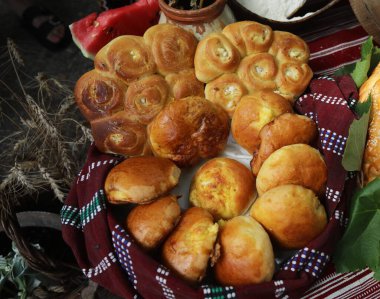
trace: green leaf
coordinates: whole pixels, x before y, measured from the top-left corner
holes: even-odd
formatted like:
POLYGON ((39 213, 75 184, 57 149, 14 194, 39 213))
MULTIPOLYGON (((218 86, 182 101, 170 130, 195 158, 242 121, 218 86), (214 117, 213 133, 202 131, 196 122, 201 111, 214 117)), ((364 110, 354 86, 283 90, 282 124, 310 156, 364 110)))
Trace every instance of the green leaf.
MULTIPOLYGON (((354 120, 350 126, 349 133, 346 144, 345 150, 343 155, 342 164, 345 170, 350 171, 357 171, 361 170, 363 154, 365 146, 368 127, 369 121, 370 111, 367 111, 361 116, 359 120, 354 120)), ((361 106, 360 109, 364 109, 363 107, 370 109, 371 106, 370 102, 365 106, 361 106)))
POLYGON ((349 223, 344 235, 337 245, 333 258, 337 272, 348 272, 368 267, 375 272, 375 278, 380 279, 380 189, 380 178, 377 178, 355 194, 352 201, 349 223))
POLYGON ((355 82, 357 87, 360 87, 368 78, 368 74, 371 64, 371 59, 373 48, 373 43, 372 36, 371 36, 362 44, 361 51, 361 60, 357 62, 354 69, 351 74, 352 77, 355 82))
POLYGON ((365 113, 368 113, 370 111, 372 102, 372 98, 370 94, 365 102, 357 102, 354 108, 356 114, 360 117, 365 113))
POLYGON ((349 74, 350 76, 351 74, 355 68, 356 63, 352 63, 352 64, 347 65, 340 68, 333 74, 336 76, 340 76, 349 74))
POLYGON ((369 73, 370 75, 375 68, 380 62, 380 48, 379 48, 376 46, 375 45, 372 51, 371 63, 369 71, 369 73))

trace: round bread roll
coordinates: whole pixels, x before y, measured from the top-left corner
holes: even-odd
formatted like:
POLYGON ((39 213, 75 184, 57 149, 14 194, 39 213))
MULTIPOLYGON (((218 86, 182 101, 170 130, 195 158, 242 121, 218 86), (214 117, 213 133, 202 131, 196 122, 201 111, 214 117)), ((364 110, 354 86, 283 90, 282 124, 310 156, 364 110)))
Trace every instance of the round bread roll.
POLYGON ((128 35, 123 35, 112 40, 97 53, 94 60, 95 68, 99 70, 108 72, 121 79, 128 84, 138 79, 143 76, 152 74, 156 71, 156 67, 151 50, 145 43, 143 37, 128 35))
POLYGON ((288 112, 292 112, 291 104, 281 96, 269 91, 262 91, 242 97, 236 108, 232 118, 231 129, 232 134, 237 143, 244 148, 250 153, 252 153, 258 149, 260 142, 259 134, 261 129, 278 115, 288 112))
POLYGON ((132 209, 128 215, 126 221, 126 225, 131 235, 132 235, 139 245, 148 250, 156 248, 174 228, 180 218, 181 210, 177 200, 177 196, 170 195, 158 199, 149 204, 139 205, 132 209))
POLYGON ((263 52, 267 52, 272 42, 273 36, 272 30, 269 26, 261 24, 256 22, 250 21, 242 21, 227 25, 222 31, 222 32, 231 42, 239 51, 240 55, 243 57, 252 54, 263 52))
POLYGON ((77 105, 81 112, 87 120, 91 121, 92 120, 107 115, 111 115, 123 109, 123 104, 127 87, 122 81, 115 78, 106 77, 101 73, 95 70, 91 70, 80 77, 75 86, 74 93, 77 105))
POLYGON ((272 153, 265 161, 262 165, 256 180, 256 185, 259 196, 260 195, 273 188, 281 185, 290 184, 300 185, 310 189, 319 194, 323 193, 327 179, 327 168, 323 158, 317 149, 305 144, 293 144, 281 148, 272 153))
POLYGON ((250 215, 263 225, 268 232, 282 247, 290 249, 297 249, 305 246, 322 232, 327 223, 327 216, 324 208, 313 191, 298 185, 282 185, 268 191, 259 197, 253 205, 250 211, 250 215))
POLYGON ((208 83, 205 88, 205 97, 212 102, 218 104, 229 114, 230 118, 232 117, 237 105, 241 99, 247 92, 247 91, 243 84, 237 76, 236 74, 224 74, 216 79, 208 83))
POLYGON ((251 162, 252 173, 257 176, 262 164, 273 152, 282 147, 287 145, 301 143, 309 144, 315 140, 317 136, 317 127, 314 121, 308 117, 292 113, 285 113, 278 116, 262 128, 259 134, 259 137, 261 141, 259 150, 253 153, 253 158, 251 162))
POLYGON ((191 183, 189 199, 191 204, 206 209, 213 215, 215 219, 229 219, 242 214, 248 209, 256 194, 254 179, 249 169, 239 162, 229 158, 223 158, 219 157, 208 161, 199 168, 193 178, 191 183))
POLYGON ((187 69, 176 73, 172 73, 166 76, 165 79, 168 83, 170 88, 170 97, 176 100, 183 98, 191 96, 197 96, 204 97, 204 84, 197 80, 194 69, 187 69))
POLYGON ((210 158, 215 156, 223 150, 226 144, 229 132, 229 118, 226 112, 219 106, 201 97, 189 97, 171 102, 160 112, 148 126, 148 137, 151 148, 155 155, 162 157, 169 158, 181 167, 189 166, 195 164, 202 158, 210 158))
POLYGON ((202 82, 207 83, 225 73, 230 73, 235 71, 239 65, 240 61, 240 53, 222 33, 211 33, 199 42, 195 54, 194 61, 196 77, 202 82))
POLYGON ((146 125, 152 120, 165 105, 167 101, 169 93, 169 88, 168 84, 162 76, 156 75, 150 75, 132 83, 127 90, 124 110, 127 112, 139 122, 146 125))
POLYGON ((208 266, 208 262, 213 253, 214 247, 218 232, 218 224, 214 222, 212 215, 205 210, 197 207, 193 207, 185 211, 173 233, 169 235, 163 246, 162 255, 164 263, 178 275, 189 282, 200 282, 205 275, 208 266))
POLYGON ((165 75, 172 73, 178 72, 184 69, 193 68, 194 64, 194 60, 193 59, 198 42, 194 35, 182 28, 172 24, 158 24, 148 29, 144 34, 144 39, 147 44, 152 50, 153 56, 160 74, 165 75))
POLYGON ((110 170, 105 181, 105 191, 109 202, 116 204, 133 203, 142 204, 147 203, 168 192, 178 183, 180 175, 180 169, 172 162, 168 159, 148 156, 142 157, 132 157, 125 160, 110 170))
POLYGON ((215 273, 217 281, 223 285, 229 285, 240 286, 259 283, 271 280, 274 273, 274 255, 272 245, 269 236, 260 224, 255 220, 248 216, 238 216, 228 221, 221 227, 218 242, 220 245, 220 256, 217 260, 215 266, 215 273))
POLYGON ((92 133, 96 147, 101 151, 105 153, 117 153, 126 156, 135 156, 152 154, 147 140, 146 126, 141 124, 131 117, 131 115, 125 111, 118 112, 118 113, 91 121, 91 125, 92 133))

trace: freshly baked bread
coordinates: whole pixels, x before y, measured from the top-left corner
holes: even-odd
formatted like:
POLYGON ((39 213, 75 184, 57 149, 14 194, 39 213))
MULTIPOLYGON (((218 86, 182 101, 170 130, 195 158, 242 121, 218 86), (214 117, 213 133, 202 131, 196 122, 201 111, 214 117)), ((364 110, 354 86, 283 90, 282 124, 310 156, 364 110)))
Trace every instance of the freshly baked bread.
POLYGON ((192 207, 185 211, 173 233, 171 233, 163 245, 162 254, 164 264, 181 277, 186 280, 193 283, 201 281, 205 275, 209 260, 213 253, 214 245, 218 232, 218 224, 214 223, 213 217, 206 210, 196 207, 192 207))
POLYGON ((241 81, 236 74, 224 74, 207 84, 205 88, 205 97, 212 102, 220 105, 229 115, 231 119, 237 105, 242 97, 247 94, 247 90, 241 81))
POLYGON ((168 84, 162 76, 156 75, 150 75, 132 83, 127 90, 124 106, 125 111, 129 113, 130 116, 140 123, 147 125, 158 113, 166 104, 169 94, 169 88, 168 84))
POLYGON ((183 167, 193 165, 198 162, 201 158, 209 158, 214 157, 223 150, 227 142, 229 131, 229 118, 226 112, 219 106, 201 97, 189 97, 171 102, 160 112, 148 126, 148 137, 151 148, 154 154, 158 156, 168 158, 175 162, 178 166, 183 167))
POLYGON ((252 153, 258 149, 260 142, 259 134, 261 129, 268 123, 274 119, 277 116, 287 112, 292 112, 292 106, 288 101, 279 95, 269 91, 260 91, 249 95, 242 97, 236 108, 232 118, 231 129, 232 134, 237 143, 244 148, 250 153, 252 153))
POLYGON ((253 158, 251 162, 252 173, 257 176, 262 164, 273 152, 282 147, 287 145, 301 143, 310 144, 317 138, 317 127, 314 121, 308 117, 292 113, 285 113, 278 116, 272 121, 265 125, 261 130, 259 134, 259 137, 261 141, 259 149, 253 153, 253 158))
POLYGON ((126 221, 126 226, 129 232, 134 238, 139 245, 148 250, 156 248, 167 236, 174 228, 180 218, 181 210, 177 201, 177 197, 172 195, 162 197, 150 203, 143 205, 139 205, 133 208, 128 215, 126 221))
POLYGON ((371 95, 372 104, 371 111, 371 118, 368 131, 367 143, 365 148, 363 161, 362 168, 364 175, 364 184, 367 184, 376 178, 380 176, 380 65, 379 63, 367 81, 363 83, 360 89, 359 96, 359 101, 364 102, 367 100, 369 95, 371 95))
POLYGON ((290 184, 301 185, 312 190, 319 195, 323 193, 327 179, 327 168, 322 156, 317 149, 305 144, 294 144, 282 147, 271 154, 262 165, 256 179, 256 185, 259 196, 273 188, 281 185, 290 184))
POLYGON ((89 121, 107 115, 112 115, 112 114, 122 110, 125 97, 125 93, 128 86, 116 78, 107 77, 96 70, 91 70, 80 77, 75 86, 74 93, 77 105, 81 112, 89 121))
POLYGON ((227 285, 240 286, 254 284, 271 280, 275 269, 274 264, 274 255, 272 246, 268 234, 258 222, 249 216, 238 216, 228 221, 221 227, 218 239, 220 246, 220 256, 217 260, 215 266, 215 274, 217 281, 223 285, 227 285))
POLYGON ((240 56, 239 52, 228 39, 228 38, 221 33, 211 33, 199 42, 196 50, 194 59, 195 71, 197 79, 205 83, 207 83, 225 73, 230 73, 235 71, 239 65, 240 61, 240 56))
POLYGON ((139 36, 125 35, 124 36, 120 36, 114 39, 101 49, 96 55, 94 61, 96 69, 107 72, 118 78, 122 79, 125 83, 129 84, 145 75, 156 73, 156 67, 151 50, 145 43, 143 38, 139 36))
POLYGON ((101 151, 105 153, 118 153, 127 156, 135 156, 152 154, 147 140, 146 126, 137 122, 127 111, 121 111, 109 116, 108 116, 91 121, 91 125, 92 133, 96 147, 101 151))
POLYGON ((205 95, 204 88, 204 84, 196 79, 194 68, 181 71, 177 73, 172 73, 166 76, 165 79, 168 83, 170 88, 170 97, 176 100, 187 97, 192 96, 197 96, 204 97, 205 95))
POLYGON ((191 204, 206 209, 213 215, 215 219, 228 219, 240 215, 246 211, 254 199, 256 194, 254 179, 249 169, 239 162, 229 158, 218 157, 208 161, 199 168, 193 177, 190 189, 189 199, 191 204))
POLYGON ((252 54, 264 52, 267 52, 272 42, 273 36, 272 30, 269 26, 261 24, 256 22, 250 21, 242 21, 227 25, 222 31, 222 32, 231 42, 239 51, 242 57, 252 54))
POLYGON ((253 205, 250 211, 250 215, 263 225, 272 238, 277 241, 280 246, 290 249, 297 249, 306 246, 309 242, 317 237, 323 230, 327 223, 327 216, 324 208, 313 191, 298 185, 282 185, 267 191, 258 198, 253 205))
POLYGON ((125 160, 111 169, 106 178, 105 183, 105 191, 109 202, 114 204, 135 203, 141 204, 150 202, 158 197, 163 195, 172 189, 178 183, 180 175, 180 169, 172 162, 168 159, 148 156, 142 157, 132 157, 125 160))
POLYGON ((197 45, 197 40, 193 34, 173 24, 159 24, 149 28, 144 34, 144 39, 146 43, 152 50, 153 56, 157 66, 159 73, 165 76, 170 73, 175 73, 188 68, 193 68, 194 64, 194 60, 193 59, 197 45))

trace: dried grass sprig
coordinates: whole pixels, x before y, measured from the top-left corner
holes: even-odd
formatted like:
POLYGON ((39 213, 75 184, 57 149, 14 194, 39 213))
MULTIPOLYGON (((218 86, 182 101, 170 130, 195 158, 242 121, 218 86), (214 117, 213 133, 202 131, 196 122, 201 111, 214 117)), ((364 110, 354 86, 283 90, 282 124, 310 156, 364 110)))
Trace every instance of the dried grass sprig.
POLYGON ((59 199, 62 203, 66 195, 61 191, 60 185, 61 183, 55 179, 53 177, 48 171, 46 168, 39 164, 38 163, 38 167, 41 174, 44 179, 49 183, 51 190, 53 190, 54 193, 58 200, 59 199))

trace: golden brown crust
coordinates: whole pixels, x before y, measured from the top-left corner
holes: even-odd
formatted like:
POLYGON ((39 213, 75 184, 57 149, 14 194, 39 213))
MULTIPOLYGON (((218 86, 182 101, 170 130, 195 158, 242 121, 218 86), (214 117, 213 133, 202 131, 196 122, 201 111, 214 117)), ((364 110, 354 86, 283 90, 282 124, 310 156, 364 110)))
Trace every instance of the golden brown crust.
POLYGON ((274 152, 266 159, 257 175, 256 185, 259 196, 263 194, 267 191, 273 188, 281 185, 290 184, 301 185, 312 190, 319 195, 323 193, 327 179, 327 167, 319 151, 308 145, 304 144, 294 144, 282 147, 274 152))
POLYGON ((96 70, 107 71, 121 79, 128 84, 142 77, 143 76, 152 74, 156 71, 156 67, 151 50, 144 42, 144 40, 141 36, 123 35, 125 36, 120 36, 114 39, 101 49, 96 55, 94 61, 96 70))
POLYGON ((213 252, 214 244, 216 240, 218 232, 218 224, 215 223, 210 213, 203 209, 194 207, 187 210, 183 215, 173 233, 169 235, 163 246, 162 255, 164 263, 175 273, 184 279, 190 282, 200 282, 205 275, 209 260, 213 252))
POLYGON ((191 96, 197 96, 204 97, 204 83, 203 83, 196 79, 194 68, 181 71, 177 73, 172 73, 166 76, 165 78, 169 85, 170 89, 170 97, 176 100, 191 96))
POLYGON ((222 227, 219 235, 218 242, 221 247, 221 255, 215 265, 215 275, 218 282, 224 285, 229 285, 240 286, 254 284, 271 280, 274 272, 274 255, 272 246, 268 235, 260 224, 255 220, 248 216, 238 216, 226 222, 222 227))
POLYGON ((172 162, 168 159, 148 156, 142 157, 132 157, 123 161, 112 169, 108 174, 105 183, 105 191, 109 202, 117 204, 130 203, 136 203, 140 204, 149 202, 171 190, 178 182, 180 174, 180 169, 172 162))
POLYGON ((229 115, 231 119, 232 117, 237 105, 242 97, 247 94, 247 90, 241 81, 236 74, 224 74, 216 79, 208 83, 205 88, 205 97, 212 102, 220 105, 229 115))
POLYGON ((223 33, 239 51, 242 57, 252 54, 257 53, 263 52, 267 52, 272 42, 273 37, 272 30, 269 26, 261 24, 256 22, 250 21, 242 21, 227 25, 222 31, 223 33))
POLYGON ((229 118, 226 112, 219 106, 201 97, 190 97, 171 102, 162 110, 148 126, 148 133, 149 143, 155 155, 168 158, 181 167, 193 165, 198 162, 201 158, 210 158, 215 156, 223 150, 227 142, 229 131, 229 118))
POLYGON ((169 87, 164 78, 158 75, 151 75, 134 82, 128 88, 126 95, 124 110, 139 122, 146 125, 152 120, 165 105, 168 99, 169 91, 169 87))
POLYGON ((154 59, 157 65, 158 72, 164 76, 170 73, 177 72, 187 68, 193 68, 194 64, 194 56, 197 44, 197 40, 193 34, 178 26, 171 24, 158 24, 151 27, 144 33, 144 39, 148 46, 151 47, 154 59))
POLYGON ((232 135, 238 144, 244 148, 250 153, 252 153, 258 149, 260 142, 259 134, 261 129, 278 115, 288 112, 292 112, 291 104, 281 96, 269 91, 261 91, 253 94, 244 96, 237 105, 232 119, 231 128, 232 135))
POLYGON ((202 82, 207 83, 216 78, 224 73, 230 73, 236 70, 240 62, 240 56, 239 52, 225 36, 221 33, 211 33, 199 42, 194 59, 196 78, 202 82))
POLYGON ((317 237, 323 230, 327 223, 327 216, 324 208, 313 191, 297 185, 282 185, 268 191, 262 195, 256 200, 251 209, 250 215, 263 225, 270 235, 283 247, 291 249, 297 249, 306 246, 309 242, 317 237))
POLYGON ((151 153, 149 145, 147 142, 146 126, 139 123, 126 112, 125 111, 121 111, 112 115, 94 120, 90 122, 95 144, 98 149, 103 152, 108 153, 123 154, 121 155, 129 156, 146 155, 151 153))
POLYGON ((127 86, 119 80, 115 78, 107 77, 96 70, 91 70, 81 76, 76 83, 74 91, 75 99, 79 109, 86 119, 90 121, 101 116, 110 115, 123 109, 123 103, 127 86))
POLYGON ((139 245, 148 250, 156 248, 174 228, 180 218, 181 210, 177 200, 177 196, 169 195, 158 199, 151 203, 137 206, 131 210, 126 219, 126 225, 129 231, 139 245))
POLYGON ((228 158, 215 158, 208 161, 199 168, 193 178, 191 183, 189 199, 191 204, 206 209, 213 215, 215 219, 228 219, 242 214, 248 209, 256 194, 254 179, 248 168, 239 162, 228 158))
POLYGON ((309 144, 315 140, 317 136, 317 127, 314 121, 308 117, 291 113, 285 113, 279 116, 278 116, 272 121, 265 125, 261 130, 259 136, 261 141, 259 150, 253 153, 253 158, 251 162, 251 167, 253 173, 256 177, 262 164, 273 152, 282 147, 287 145, 301 143, 309 144))

